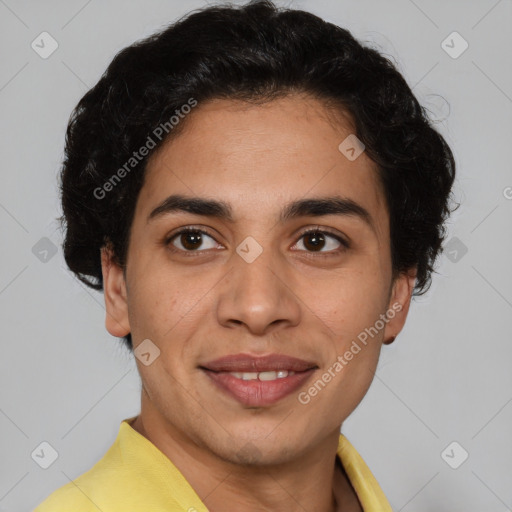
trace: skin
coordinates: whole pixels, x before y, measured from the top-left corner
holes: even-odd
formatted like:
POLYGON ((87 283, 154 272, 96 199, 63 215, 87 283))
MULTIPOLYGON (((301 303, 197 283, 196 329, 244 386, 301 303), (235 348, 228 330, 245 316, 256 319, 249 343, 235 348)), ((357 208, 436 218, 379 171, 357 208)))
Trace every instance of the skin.
POLYGON ((229 100, 213 100, 197 106, 186 118, 183 132, 151 155, 130 233, 126 271, 118 266, 109 248, 101 250, 107 316, 106 328, 113 336, 122 337, 131 331, 134 347, 149 337, 162 353, 149 367, 137 362, 142 382, 141 413, 132 425, 172 460, 211 511, 317 510, 326 512, 363 510, 346 475, 335 462, 341 424, 359 404, 372 382, 382 345, 398 334, 405 323, 415 278, 413 270, 393 278, 390 250, 389 219, 383 191, 373 163, 365 153, 350 162, 337 147, 353 131, 348 118, 336 116, 317 100, 303 95, 292 95, 259 106, 229 100), (217 388, 197 365, 237 352, 258 355, 281 353, 316 362, 319 369, 301 389, 270 406, 248 408, 217 388), (291 200, 336 195, 351 199, 369 211, 372 227, 355 215, 330 215, 296 218, 279 224, 276 220, 282 206, 291 200), (353 340, 396 303, 403 309, 305 406, 296 399, 299 391, 307 390, 349 348, 353 340), (182 212, 169 213, 148 222, 149 213, 169 195, 178 194, 222 200, 232 205, 234 222, 182 212), (192 226, 206 230, 202 245, 190 256, 184 255, 187 239, 179 236, 166 246, 165 240, 183 226, 192 226), (348 250, 327 233, 324 246, 316 251, 300 231, 319 226, 350 241, 348 250), (235 249, 249 235, 263 247, 263 253, 251 264, 240 257, 235 249))

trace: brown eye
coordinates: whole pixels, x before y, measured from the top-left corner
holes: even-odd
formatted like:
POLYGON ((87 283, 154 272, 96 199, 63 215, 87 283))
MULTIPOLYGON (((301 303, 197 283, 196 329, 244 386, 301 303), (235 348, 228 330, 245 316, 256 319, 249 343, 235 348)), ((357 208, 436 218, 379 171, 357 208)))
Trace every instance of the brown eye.
POLYGON ((184 248, 187 250, 192 250, 196 249, 200 247, 202 243, 202 234, 195 232, 197 233, 191 232, 186 233, 182 233, 179 238, 179 240, 184 248))
POLYGON ((214 248, 218 245, 213 238, 205 232, 196 228, 188 228, 182 230, 175 234, 167 240, 167 244, 171 243, 176 249, 188 252, 198 252, 198 249, 204 250, 207 249, 214 248), (207 241, 211 241, 209 245, 207 241))
POLYGON ((313 229, 303 233, 299 241, 296 245, 299 245, 298 249, 305 250, 308 252, 313 252, 322 253, 322 255, 328 255, 328 253, 332 253, 336 254, 345 249, 348 248, 348 243, 340 237, 325 231, 317 229, 313 229), (305 249, 300 248, 301 241, 305 249))
POLYGON ((304 245, 308 250, 315 251, 321 250, 324 246, 326 242, 323 233, 319 232, 309 232, 303 236, 304 241, 304 245))

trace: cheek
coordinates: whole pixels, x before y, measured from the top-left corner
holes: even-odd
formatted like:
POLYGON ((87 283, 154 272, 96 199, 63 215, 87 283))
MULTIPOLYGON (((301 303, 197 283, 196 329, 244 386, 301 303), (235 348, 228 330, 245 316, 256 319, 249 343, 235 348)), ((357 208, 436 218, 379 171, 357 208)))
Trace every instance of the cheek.
POLYGON ((165 279, 144 274, 144 276, 135 276, 134 282, 138 284, 131 287, 128 297, 128 311, 132 335, 135 341, 141 340, 148 338, 159 346, 183 314, 180 298, 184 298, 174 286, 167 285, 165 279))
POLYGON ((317 281, 317 285, 312 287, 313 283, 308 283, 306 296, 309 307, 319 319, 329 327, 331 333, 341 348, 350 342, 349 338, 357 337, 360 332, 373 325, 387 306, 388 284, 385 276, 378 272, 353 270, 334 273, 327 280, 317 281))
MULTIPOLYGON (((184 370, 183 361, 187 361, 197 348, 193 342, 194 334, 200 325, 206 321, 211 308, 208 301, 204 299, 205 291, 205 283, 203 278, 195 281, 175 274, 166 274, 161 271, 152 273, 144 272, 134 273, 134 282, 138 286, 131 286, 128 305, 132 337, 135 345, 146 339, 150 339, 160 350, 160 365, 156 367, 141 368, 142 373, 149 368, 151 373, 168 371, 171 375, 180 376, 184 370)), ((161 378, 165 378, 162 372, 161 378)))

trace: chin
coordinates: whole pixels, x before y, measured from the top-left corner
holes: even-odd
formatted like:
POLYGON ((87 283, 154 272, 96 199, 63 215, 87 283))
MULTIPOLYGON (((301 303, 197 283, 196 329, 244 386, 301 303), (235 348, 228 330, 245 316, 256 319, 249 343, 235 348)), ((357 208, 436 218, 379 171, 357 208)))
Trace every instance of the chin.
POLYGON ((222 441, 215 447, 211 446, 209 447, 217 456, 226 461, 234 464, 243 465, 260 466, 277 465, 289 462, 299 455, 300 451, 304 448, 303 443, 306 441, 302 437, 298 438, 296 432, 292 434, 287 432, 276 432, 276 426, 275 424, 265 429, 259 429, 257 431, 253 428, 251 434, 246 430, 237 433, 228 428, 227 430, 233 434, 227 440, 225 436, 222 441))
POLYGON ((245 466, 258 466, 262 467, 269 466, 273 466, 286 463, 293 459, 294 452, 282 447, 275 449, 272 448, 269 450, 265 443, 261 443, 248 441, 238 449, 234 451, 232 446, 228 449, 227 453, 217 453, 219 457, 234 464, 245 466))

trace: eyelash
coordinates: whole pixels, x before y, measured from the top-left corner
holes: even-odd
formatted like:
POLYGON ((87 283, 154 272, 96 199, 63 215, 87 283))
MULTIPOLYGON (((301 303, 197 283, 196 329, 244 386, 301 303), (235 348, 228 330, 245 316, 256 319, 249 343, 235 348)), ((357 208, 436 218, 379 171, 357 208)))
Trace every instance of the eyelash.
MULTIPOLYGON (((341 248, 326 252, 302 251, 300 252, 305 252, 316 257, 330 257, 338 255, 351 247, 349 243, 341 237, 327 230, 318 227, 316 228, 310 228, 301 232, 297 241, 301 239, 309 233, 319 233, 335 239, 341 244, 341 248)), ((204 230, 193 226, 187 226, 169 236, 164 240, 164 244, 173 252, 175 253, 179 252, 185 255, 194 257, 206 251, 204 250, 187 251, 174 247, 171 242, 182 234, 190 232, 204 234, 216 241, 214 237, 211 234, 204 230)))

